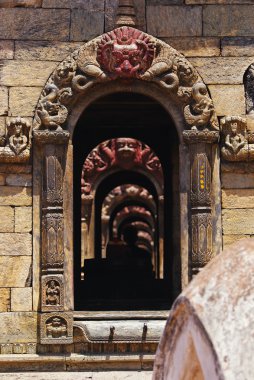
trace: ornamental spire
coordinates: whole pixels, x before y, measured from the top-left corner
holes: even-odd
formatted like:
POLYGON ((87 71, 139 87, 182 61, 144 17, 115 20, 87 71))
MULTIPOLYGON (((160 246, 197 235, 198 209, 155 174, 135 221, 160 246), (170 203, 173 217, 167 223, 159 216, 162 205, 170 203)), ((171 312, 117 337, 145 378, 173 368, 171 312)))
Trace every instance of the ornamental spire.
POLYGON ((135 27, 136 25, 136 17, 134 5, 134 1, 132 0, 119 0, 117 14, 116 21, 116 25, 117 27, 126 26, 131 26, 135 27))

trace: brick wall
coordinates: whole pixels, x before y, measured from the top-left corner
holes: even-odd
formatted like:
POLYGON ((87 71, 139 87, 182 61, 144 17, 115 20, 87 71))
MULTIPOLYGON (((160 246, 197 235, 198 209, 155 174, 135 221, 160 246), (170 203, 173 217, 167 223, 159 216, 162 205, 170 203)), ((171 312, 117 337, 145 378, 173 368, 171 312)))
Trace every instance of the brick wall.
MULTIPOLYGON (((97 36, 113 28, 116 8, 118 0, 11 0, 0 2, 0 135, 4 134, 7 119, 11 116, 20 116, 32 118, 40 93, 47 79, 58 63, 84 42, 97 36)), ((245 116, 245 103, 243 81, 244 72, 254 60, 254 0, 135 0, 136 10, 139 28, 162 39, 187 56, 197 69, 210 90, 218 116, 237 114, 245 116)), ((32 294, 30 270, 32 258, 32 209, 31 166, 0 164, 0 310, 3 314, 0 321, 1 331, 16 323, 24 324, 23 317, 33 321, 32 336, 33 341, 36 329, 32 309, 32 294), (21 312, 25 312, 22 318, 16 316, 21 312)), ((224 244, 228 244, 246 235, 251 237, 254 233, 254 168, 250 165, 238 165, 222 168, 222 195, 224 244)), ((13 341, 19 341, 14 333, 13 341)))

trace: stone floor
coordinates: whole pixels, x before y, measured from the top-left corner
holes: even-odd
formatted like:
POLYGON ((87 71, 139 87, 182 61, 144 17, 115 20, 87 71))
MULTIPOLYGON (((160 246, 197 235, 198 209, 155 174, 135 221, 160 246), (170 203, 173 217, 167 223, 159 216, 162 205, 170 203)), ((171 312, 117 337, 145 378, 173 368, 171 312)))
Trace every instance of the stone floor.
POLYGON ((26 372, 8 373, 4 373, 0 374, 0 379, 3 380, 152 380, 152 371, 109 371, 107 372, 26 372))

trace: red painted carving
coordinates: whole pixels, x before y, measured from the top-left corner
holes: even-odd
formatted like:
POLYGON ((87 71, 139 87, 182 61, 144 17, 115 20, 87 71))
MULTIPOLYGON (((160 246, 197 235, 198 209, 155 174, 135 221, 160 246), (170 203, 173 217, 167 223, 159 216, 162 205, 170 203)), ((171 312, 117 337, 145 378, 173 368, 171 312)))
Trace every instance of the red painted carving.
POLYGON ((163 178, 161 163, 159 159, 151 149, 146 145, 135 139, 129 138, 115 138, 117 139, 108 140, 102 143, 92 150, 86 159, 83 166, 81 182, 82 194, 89 195, 97 178, 98 178, 101 173, 111 168, 115 168, 129 170, 140 167, 151 173, 158 181, 162 186, 163 178))
POLYGON ((156 50, 154 45, 150 38, 142 32, 133 28, 125 26, 104 34, 99 44, 97 54, 97 60, 103 69, 114 77, 133 78, 137 78, 141 75, 151 66, 156 50))

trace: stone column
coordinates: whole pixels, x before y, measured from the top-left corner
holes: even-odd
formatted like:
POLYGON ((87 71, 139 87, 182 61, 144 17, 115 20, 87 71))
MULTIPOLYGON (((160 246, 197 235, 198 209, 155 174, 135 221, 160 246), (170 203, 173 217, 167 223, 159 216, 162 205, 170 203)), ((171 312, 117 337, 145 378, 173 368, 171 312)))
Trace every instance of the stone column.
POLYGON ((188 130, 183 132, 184 142, 189 145, 190 159, 190 164, 191 188, 190 192, 191 224, 191 244, 190 267, 191 277, 196 274, 210 261, 213 256, 213 232, 212 209, 212 199, 211 195, 212 189, 211 182, 212 184, 212 144, 218 141, 219 137, 219 132, 215 131, 206 131, 188 130))
POLYGON ((63 182, 65 166, 67 145, 69 140, 69 132, 65 131, 52 131, 36 130, 34 134, 35 148, 40 144, 42 155, 41 157, 42 163, 41 215, 41 269, 40 273, 41 279, 40 297, 41 301, 40 336, 40 342, 43 344, 65 344, 72 343, 73 338, 72 317, 72 313, 66 309, 64 297, 65 293, 64 285, 64 229, 63 206, 63 182))

